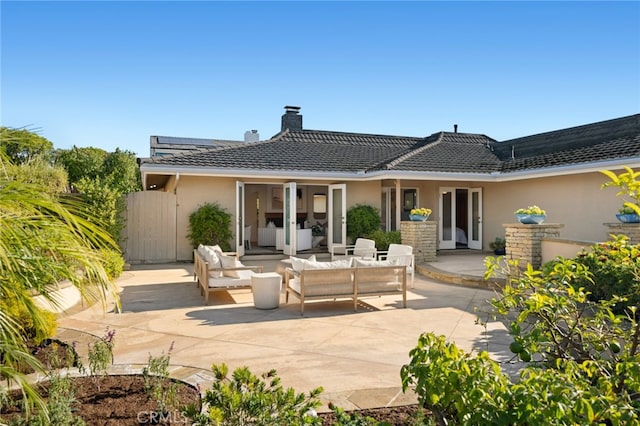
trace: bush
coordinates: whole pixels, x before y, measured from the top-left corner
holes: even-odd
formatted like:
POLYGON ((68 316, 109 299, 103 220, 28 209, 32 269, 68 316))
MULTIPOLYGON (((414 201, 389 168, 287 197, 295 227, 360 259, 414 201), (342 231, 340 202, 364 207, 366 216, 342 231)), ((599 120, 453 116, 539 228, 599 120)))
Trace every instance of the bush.
POLYGON ((50 338, 55 335, 57 326, 56 314, 41 308, 33 304, 29 307, 18 302, 16 298, 8 296, 0 301, 0 310, 15 321, 16 325, 25 341, 30 346, 37 346, 44 340, 50 338), (36 317, 39 321, 34 320, 36 317))
POLYGON ((387 251, 390 244, 401 244, 401 235, 400 231, 385 231, 378 229, 380 230, 373 231, 368 237, 375 241, 376 249, 379 251, 387 251))
POLYGON ((189 216, 189 230, 188 237, 194 249, 200 244, 207 245, 219 245, 223 251, 227 251, 231 250, 230 241, 233 235, 231 229, 231 215, 224 210, 216 203, 206 203, 201 206, 189 216))
POLYGON ((302 425, 321 424, 321 419, 309 414, 321 404, 317 397, 322 392, 322 388, 317 388, 311 391, 308 396, 301 394, 296 394, 292 388, 284 389, 280 384, 280 379, 274 370, 265 373, 260 377, 255 376, 245 367, 238 368, 233 373, 231 378, 228 377, 228 368, 225 364, 217 365, 213 364, 212 369, 216 379, 211 389, 206 391, 202 401, 210 408, 202 414, 192 406, 184 412, 186 416, 200 425, 231 425, 302 425))
POLYGON ((612 240, 599 244, 592 245, 589 251, 584 250, 576 257, 575 261, 588 268, 592 275, 592 279, 581 278, 576 282, 576 286, 582 287, 589 293, 588 298, 593 301, 609 300, 616 296, 625 297, 628 302, 616 304, 612 310, 617 313, 623 313, 627 305, 636 306, 640 304, 640 282, 638 278, 640 274, 640 245, 630 245, 627 236, 619 235, 612 240))
POLYGON ((108 249, 100 250, 102 258, 102 263, 105 270, 110 280, 114 280, 118 278, 123 273, 125 261, 121 253, 117 251, 108 249))
POLYGON ((358 204, 358 205, 351 207, 347 212, 347 235, 355 241, 358 237, 368 237, 375 231, 380 229, 381 225, 381 219, 379 209, 369 205, 358 204))

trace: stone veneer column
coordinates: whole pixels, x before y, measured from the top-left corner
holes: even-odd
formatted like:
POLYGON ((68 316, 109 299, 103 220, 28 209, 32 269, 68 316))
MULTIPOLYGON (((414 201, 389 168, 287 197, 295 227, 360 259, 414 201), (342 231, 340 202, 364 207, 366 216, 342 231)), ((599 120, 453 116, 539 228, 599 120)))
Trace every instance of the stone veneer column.
POLYGON ((411 221, 402 221, 400 230, 401 234, 402 244, 404 244, 412 246, 416 264, 434 261, 436 260, 437 238, 437 221, 428 221, 423 222, 411 221))
POLYGON ((525 269, 528 262, 535 268, 539 268, 542 263, 542 252, 541 243, 544 238, 558 238, 560 234, 560 229, 565 225, 559 224, 524 224, 517 223, 513 224, 505 224, 506 253, 508 258, 520 260, 520 268, 525 269))
POLYGON ((605 223, 604 225, 608 227, 609 231, 608 234, 613 234, 617 235, 621 234, 626 235, 629 239, 629 243, 634 245, 636 244, 640 244, 640 223, 605 223))

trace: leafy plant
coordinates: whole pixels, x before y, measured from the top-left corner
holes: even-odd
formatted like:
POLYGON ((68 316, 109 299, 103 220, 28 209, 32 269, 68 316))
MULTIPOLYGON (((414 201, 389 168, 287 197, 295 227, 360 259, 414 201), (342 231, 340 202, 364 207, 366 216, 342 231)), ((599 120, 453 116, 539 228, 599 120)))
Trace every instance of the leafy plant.
POLYGON ((533 206, 529 206, 526 208, 520 208, 515 211, 515 214, 519 214, 540 215, 545 215, 546 211, 536 205, 531 205, 533 206))
POLYGON ((593 277, 578 277, 575 285, 583 288, 587 293, 588 299, 595 302, 602 300, 610 300, 617 296, 625 298, 625 301, 620 301, 610 308, 616 313, 623 313, 631 306, 640 306, 640 246, 629 244, 629 238, 624 235, 611 235, 612 239, 603 243, 593 245, 587 250, 582 250, 577 256, 575 261, 588 269, 593 277))
POLYGON ((359 204, 350 208, 347 212, 347 235, 355 241, 358 237, 367 237, 377 230, 381 228, 381 219, 379 209, 369 205, 359 204))
POLYGON ((194 248, 201 244, 206 245, 219 245, 223 251, 227 251, 231 250, 230 241, 232 239, 231 222, 231 215, 221 208, 218 203, 206 203, 189 215, 189 231, 187 236, 194 248))
POLYGON ((88 353, 89 374, 93 377, 98 389, 100 389, 100 379, 107 374, 109 364, 113 363, 113 349, 115 333, 115 330, 111 330, 107 327, 105 332, 105 336, 99 339, 92 344, 89 344, 88 353))
POLYGON ((496 237, 491 243, 490 241, 489 247, 493 250, 504 250, 506 247, 506 241, 505 239, 500 237, 496 237))
POLYGON ((148 360, 148 365, 143 368, 143 373, 146 392, 157 402, 158 412, 163 413, 167 413, 170 408, 173 408, 176 398, 177 384, 170 380, 170 371, 169 373, 170 358, 174 343, 172 342, 168 352, 159 356, 155 357, 150 354, 148 360))
POLYGON ((284 389, 281 385, 275 370, 271 370, 258 377, 251 373, 247 367, 242 367, 234 370, 231 378, 228 377, 228 367, 224 363, 219 365, 213 364, 212 369, 216 379, 211 389, 207 390, 203 400, 207 407, 203 415, 192 406, 184 412, 187 417, 199 425, 271 425, 275 426, 284 425, 321 425, 321 419, 310 414, 321 404, 317 397, 323 391, 320 387, 313 390, 307 396, 303 394, 296 394, 292 388, 284 389))
POLYGON ((401 244, 401 235, 400 231, 384 231, 379 229, 374 231, 369 235, 369 239, 375 240, 376 249, 379 251, 387 251, 390 244, 401 244))
POLYGON ((629 167, 625 166, 625 172, 618 174, 618 175, 611 171, 605 170, 601 172, 611 180, 602 184, 601 188, 612 187, 619 187, 620 191, 615 195, 622 196, 624 201, 623 206, 628 208, 640 215, 640 171, 636 172, 629 167))

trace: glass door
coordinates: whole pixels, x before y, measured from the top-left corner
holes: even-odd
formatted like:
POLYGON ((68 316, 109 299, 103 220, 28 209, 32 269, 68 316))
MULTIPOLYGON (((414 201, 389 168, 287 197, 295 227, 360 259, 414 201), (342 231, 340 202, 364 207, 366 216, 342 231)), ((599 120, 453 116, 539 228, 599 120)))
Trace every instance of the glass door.
POLYGON ((329 185, 328 190, 329 195, 328 202, 329 209, 328 220, 327 242, 329 250, 334 245, 346 245, 346 184, 338 184, 334 185, 329 185))
POLYGON ((439 209, 440 213, 439 224, 439 234, 440 236, 439 249, 456 249, 455 228, 456 206, 455 188, 449 187, 442 187, 440 190, 440 202, 439 209))
POLYGON ((244 248, 245 230, 244 226, 245 220, 245 213, 244 192, 245 194, 244 182, 236 181, 236 231, 235 233, 236 237, 236 251, 239 257, 245 255, 244 248))
POLYGON ((283 253, 287 255, 296 255, 296 232, 297 216, 296 212, 297 207, 296 202, 296 182, 290 182, 283 184, 284 203, 283 201, 283 226, 284 238, 283 253))
POLYGON ((480 250, 482 249, 482 188, 470 188, 468 192, 468 215, 469 219, 468 228, 468 248, 480 250))

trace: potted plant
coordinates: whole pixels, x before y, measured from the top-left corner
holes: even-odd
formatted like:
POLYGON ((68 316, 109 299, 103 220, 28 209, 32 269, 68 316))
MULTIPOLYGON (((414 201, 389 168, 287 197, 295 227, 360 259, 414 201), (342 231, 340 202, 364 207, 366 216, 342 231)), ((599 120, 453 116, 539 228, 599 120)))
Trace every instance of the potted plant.
POLYGON ((410 210, 410 219, 413 221, 426 221, 429 217, 432 211, 431 209, 427 208, 415 208, 410 210))
POLYGON ((494 252, 495 255, 505 255, 506 253, 505 248, 506 250, 506 241, 505 239, 500 237, 496 237, 495 240, 490 243, 489 246, 494 252))
POLYGON ((515 211, 516 218, 520 223, 527 224, 539 224, 543 223, 546 217, 546 213, 543 209, 536 205, 533 205, 526 208, 521 208, 515 211))
POLYGON ((623 205, 618 211, 616 217, 620 222, 627 223, 636 223, 640 222, 640 216, 633 208, 629 206, 623 205))

